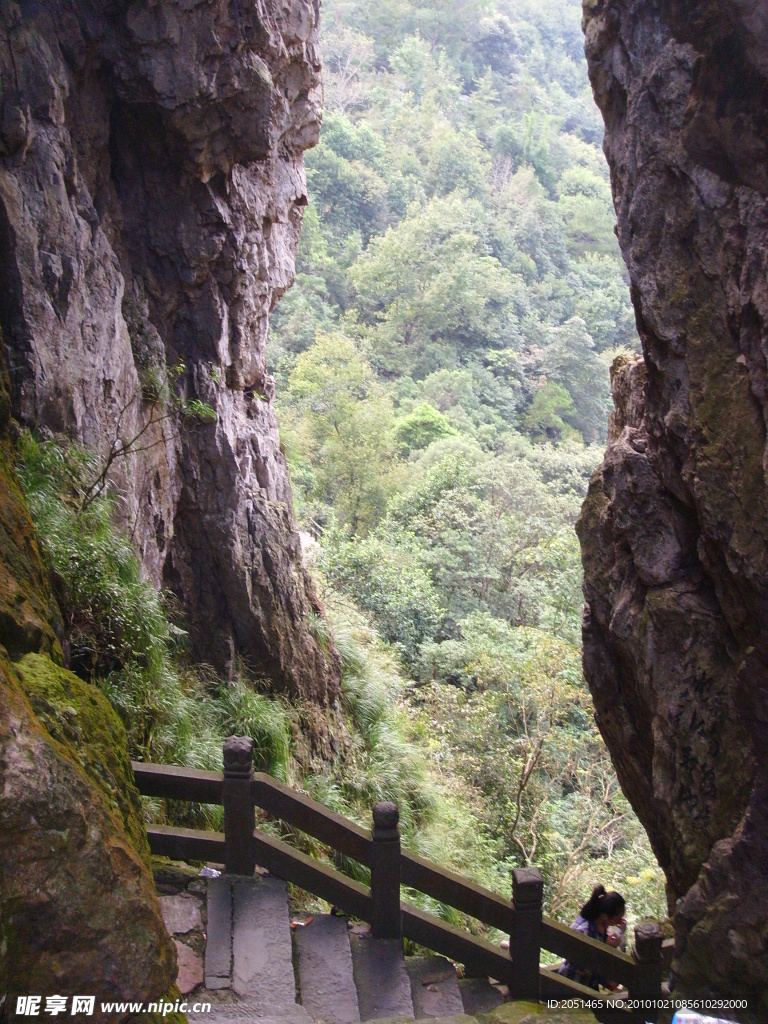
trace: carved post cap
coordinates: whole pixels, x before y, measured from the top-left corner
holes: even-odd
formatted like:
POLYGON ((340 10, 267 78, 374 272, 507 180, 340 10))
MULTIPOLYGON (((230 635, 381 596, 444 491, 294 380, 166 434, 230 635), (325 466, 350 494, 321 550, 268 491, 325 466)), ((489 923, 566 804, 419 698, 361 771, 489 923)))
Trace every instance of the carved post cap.
POLYGON ((224 775, 228 777, 247 777, 252 775, 254 742, 250 737, 229 736, 224 742, 223 749, 224 775))
POLYGON ((543 896, 543 881, 540 871, 535 867, 513 869, 513 900, 515 907, 525 907, 541 904, 543 896))
POLYGON ((662 951, 663 934, 658 924, 653 922, 639 924, 635 926, 635 943, 634 947, 636 959, 641 962, 653 962, 661 960, 662 951))
POLYGON ((373 814, 374 832, 380 835, 383 833, 397 833, 398 829, 399 815, 399 811, 397 805, 391 802, 385 801, 376 803, 373 809, 373 814))

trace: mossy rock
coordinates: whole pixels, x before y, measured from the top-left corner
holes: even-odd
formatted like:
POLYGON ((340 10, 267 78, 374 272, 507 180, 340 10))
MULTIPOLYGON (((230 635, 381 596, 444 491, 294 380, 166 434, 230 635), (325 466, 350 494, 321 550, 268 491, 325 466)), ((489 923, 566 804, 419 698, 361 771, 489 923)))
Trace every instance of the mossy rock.
POLYGON ((171 860, 170 858, 153 855, 151 859, 151 867, 157 892, 161 895, 175 895, 184 892, 192 881, 200 881, 199 869, 185 862, 171 860))
MULTIPOLYGON (((461 1014, 433 1019, 433 1024, 595 1024, 595 1015, 588 1011, 548 1009, 544 1004, 522 1001, 514 1001, 505 1003, 490 1013, 471 1016, 461 1014)), ((403 1016, 380 1021, 379 1024, 406 1024, 407 1019, 403 1016)))
MULTIPOLYGON (((107 748, 112 727, 111 712, 104 714, 103 697, 85 703, 98 746, 80 749, 52 736, 34 713, 17 672, 0 647, 0 862, 4 865, 0 877, 0 979, 12 1006, 15 996, 31 992, 44 995, 59 993, 64 978, 73 991, 89 993, 102 1000, 145 1002, 168 990, 176 975, 177 951, 165 928, 149 870, 115 809, 116 802, 93 768, 99 751, 107 748)), ((23 668, 31 693, 35 685, 44 692, 61 672, 60 687, 51 687, 57 700, 66 694, 70 676, 42 655, 26 661, 23 668)), ((114 770, 121 762, 118 740, 113 751, 105 753, 114 770)), ((70 698, 70 709, 84 702, 70 698)), ((59 726, 56 716, 49 713, 49 721, 59 726)))
POLYGON ((545 1004, 522 1001, 512 1001, 504 1004, 488 1014, 477 1018, 484 1024, 594 1024, 595 1020, 594 1014, 587 1010, 568 1010, 548 1009, 545 1004))
POLYGON ((99 788, 147 867, 151 870, 150 853, 142 816, 141 805, 130 764, 125 729, 104 695, 94 686, 83 681, 71 672, 57 665, 47 655, 29 654, 14 665, 23 689, 36 716, 52 737, 70 750, 88 776, 99 788))
MULTIPOLYGON (((165 1015, 158 1013, 145 1013, 136 1015, 130 1019, 130 1024, 189 1024, 186 1014, 179 1011, 171 1011, 165 1015)), ((189 998, 182 995, 175 983, 166 994, 157 1002, 175 1005, 180 1002, 188 1002, 189 998)))

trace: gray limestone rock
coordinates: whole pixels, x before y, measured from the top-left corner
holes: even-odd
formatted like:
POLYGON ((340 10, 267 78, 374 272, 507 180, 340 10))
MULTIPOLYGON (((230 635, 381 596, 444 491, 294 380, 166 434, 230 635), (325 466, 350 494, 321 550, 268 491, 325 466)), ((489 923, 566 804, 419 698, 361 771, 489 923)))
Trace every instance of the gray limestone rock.
POLYGON ((0 320, 9 357, 14 412, 24 425, 60 432, 95 449, 103 462, 115 442, 134 452, 115 461, 109 474, 149 578, 176 591, 189 619, 195 653, 227 674, 239 655, 284 690, 326 706, 337 694, 340 668, 335 650, 323 651, 310 629, 311 615, 323 613, 301 562, 286 465, 272 403, 274 385, 264 360, 269 311, 291 283, 306 191, 302 153, 318 139, 322 101, 317 5, 311 0, 234 5, 222 0, 204 4, 55 0, 42 5, 9 3, 0 6, 0 320), (184 413, 192 400, 215 409, 215 423, 184 413))
POLYGON ((613 757, 622 786, 644 824, 667 879, 676 932, 676 994, 751 996, 765 1013, 768 978, 768 449, 768 162, 768 24, 763 0, 584 0, 586 49, 593 90, 603 114, 620 244, 629 272, 644 361, 622 360, 613 373, 615 409, 605 461, 593 478, 578 527, 585 573, 584 668, 594 699, 597 722, 613 757))
POLYGON ((200 901, 193 896, 171 895, 173 896, 160 896, 159 901, 166 928, 170 934, 183 934, 202 927, 201 908, 200 901))

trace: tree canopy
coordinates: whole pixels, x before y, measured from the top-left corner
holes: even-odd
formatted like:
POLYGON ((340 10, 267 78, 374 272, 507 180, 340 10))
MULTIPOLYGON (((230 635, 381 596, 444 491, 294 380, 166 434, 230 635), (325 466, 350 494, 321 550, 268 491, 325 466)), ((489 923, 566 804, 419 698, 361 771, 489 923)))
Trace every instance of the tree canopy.
POLYGON ((309 198, 294 284, 273 315, 268 356, 278 381, 278 409, 299 520, 319 537, 321 553, 315 571, 328 591, 354 603, 399 661, 413 737, 473 806, 483 838, 503 865, 536 863, 544 869, 550 908, 573 911, 581 889, 612 873, 645 912, 663 907, 660 876, 641 828, 624 800, 592 718, 590 698, 580 671, 581 567, 574 523, 605 439, 610 405, 609 366, 614 351, 637 345, 626 274, 618 249, 607 168, 600 149, 602 128, 587 81, 577 0, 325 0, 323 24, 327 107, 320 145, 306 156, 309 198))

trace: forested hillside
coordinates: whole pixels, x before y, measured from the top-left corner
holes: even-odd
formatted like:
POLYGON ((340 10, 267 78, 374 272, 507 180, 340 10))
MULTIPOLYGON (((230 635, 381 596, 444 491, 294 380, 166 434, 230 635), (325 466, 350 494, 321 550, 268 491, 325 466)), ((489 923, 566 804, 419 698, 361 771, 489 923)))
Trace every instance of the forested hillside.
MULTIPOLYGON (((567 917, 597 879, 625 891, 633 913, 663 913, 662 877, 641 828, 622 796, 593 718, 580 666, 581 570, 574 523, 605 439, 610 402, 608 365, 620 350, 637 346, 625 269, 619 253, 599 116, 588 85, 578 0, 327 0, 323 7, 326 107, 321 142, 306 158, 309 193, 295 284, 273 313, 269 358, 299 521, 318 541, 314 569, 338 637, 363 637, 369 675, 385 665, 378 693, 394 708, 412 751, 421 748, 453 804, 468 807, 478 827, 472 840, 452 840, 441 852, 486 880, 518 864, 537 863, 546 874, 549 908, 567 917)), ((356 772, 343 760, 313 784, 323 797, 352 814, 348 780, 356 772)), ((362 663, 346 657, 344 687, 354 706, 362 663)), ((376 746, 376 735, 366 731, 363 744, 344 757, 364 759, 376 746)))

